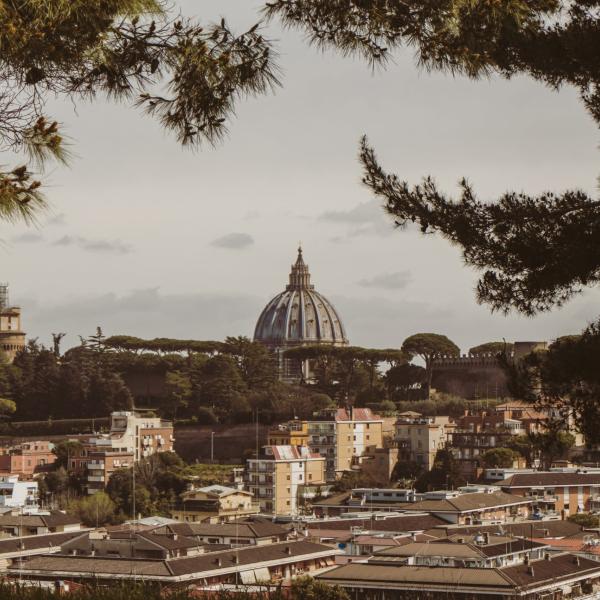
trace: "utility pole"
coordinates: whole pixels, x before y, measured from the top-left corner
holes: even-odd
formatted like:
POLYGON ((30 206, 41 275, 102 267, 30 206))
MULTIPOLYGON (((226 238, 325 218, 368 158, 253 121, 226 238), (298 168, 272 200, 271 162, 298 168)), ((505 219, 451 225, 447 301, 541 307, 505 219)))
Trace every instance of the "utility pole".
POLYGON ((215 463, 214 462, 214 438, 215 432, 213 431, 211 431, 211 464, 215 463))

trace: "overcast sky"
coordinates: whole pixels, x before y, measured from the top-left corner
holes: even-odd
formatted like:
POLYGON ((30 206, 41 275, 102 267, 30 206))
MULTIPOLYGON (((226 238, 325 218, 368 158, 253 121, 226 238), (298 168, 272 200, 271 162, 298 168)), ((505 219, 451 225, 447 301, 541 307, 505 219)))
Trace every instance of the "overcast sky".
MULTIPOLYGON (((455 193, 459 178, 467 176, 483 198, 492 199, 508 189, 532 193, 578 186, 594 194, 598 172, 597 131, 572 89, 555 93, 528 79, 473 81, 417 70, 409 49, 396 55, 395 65, 373 73, 366 64, 308 48, 301 36, 272 24, 266 32, 279 46, 283 86, 276 94, 241 102, 224 144, 195 153, 183 149, 152 120, 127 105, 51 103, 49 109, 65 126, 76 156, 70 168, 55 168, 48 177, 52 213, 35 229, 0 225, 0 280, 10 281, 12 302, 22 305, 24 327, 30 336, 49 343, 51 332, 68 332, 67 345, 101 325, 106 333, 205 339, 252 333, 259 311, 285 284, 300 239, 317 289, 336 304, 353 344, 377 347, 399 346, 405 337, 421 330, 447 334, 466 351, 472 345, 494 339, 549 339, 579 330, 599 314, 599 292, 587 292, 561 310, 532 319, 495 315, 475 303, 473 290, 477 275, 463 266, 459 252, 437 237, 396 231, 361 183, 357 154, 359 137, 366 132, 385 166, 413 183, 430 173, 445 190, 455 193)), ((224 16, 240 31, 254 24, 260 2, 246 0, 180 1, 182 12, 208 22, 224 16)))

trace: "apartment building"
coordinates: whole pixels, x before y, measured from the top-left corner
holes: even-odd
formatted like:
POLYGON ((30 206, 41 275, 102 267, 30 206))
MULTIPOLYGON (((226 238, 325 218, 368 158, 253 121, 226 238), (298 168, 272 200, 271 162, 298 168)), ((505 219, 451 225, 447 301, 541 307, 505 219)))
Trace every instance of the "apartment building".
POLYGON ((360 457, 364 454, 370 445, 379 448, 383 447, 383 419, 367 408, 349 408, 326 409, 319 412, 317 416, 308 422, 309 447, 311 452, 321 455, 325 460, 325 474, 327 481, 333 481, 341 476, 343 472, 351 470, 353 466, 358 465, 360 457))
POLYGON ((325 477, 325 459, 305 446, 269 446, 264 446, 260 455, 248 460, 246 468, 246 480, 248 489, 259 502, 261 511, 278 515, 296 515, 301 513, 306 502, 327 492, 325 477))
POLYGON ((56 456, 53 452, 53 444, 48 441, 31 441, 0 449, 0 475, 17 475, 24 478, 30 478, 35 474, 44 471, 56 461, 56 456))
POLYGON ((18 475, 10 475, 6 476, 0 476, 0 510, 6 509, 17 508, 28 511, 36 511, 38 508, 38 483, 35 481, 20 481, 18 475))
POLYGON ((496 484, 508 493, 532 500, 536 511, 540 516, 560 515, 564 517, 582 512, 596 511, 600 510, 600 473, 548 471, 544 472, 522 473, 513 474, 496 484))
MULTIPOLYGON (((537 411, 529 405, 519 402, 509 402, 489 410, 477 411, 465 411, 464 415, 457 419, 455 428, 451 434, 449 442, 453 449, 455 458, 459 461, 460 467, 464 477, 471 480, 479 478, 483 473, 484 465, 481 457, 486 451, 498 447, 506 447, 514 436, 520 436, 543 431, 548 417, 547 413, 537 411)), ((521 468, 526 466, 523 458, 514 464, 513 468, 521 468)))
POLYGON ((446 520, 451 523, 466 525, 502 523, 512 521, 523 520, 529 517, 533 511, 531 499, 521 496, 504 492, 490 486, 484 492, 464 493, 457 490, 443 490, 432 492, 427 492, 424 499, 411 505, 409 510, 429 513, 446 520))
POLYGON ((171 511, 172 518, 181 521, 192 522, 223 523, 238 518, 258 514, 260 510, 258 503, 254 502, 251 492, 220 485, 213 485, 195 489, 183 493, 180 500, 171 511))
POLYGON ((396 423, 396 433, 395 437, 398 447, 398 459, 402 461, 410 461, 415 462, 427 470, 432 469, 437 451, 445 447, 455 426, 448 416, 426 416, 411 412, 400 415, 396 423))
POLYGON ((281 424, 268 432, 268 445, 275 446, 308 446, 309 439, 308 430, 308 422, 296 419, 285 423, 281 424))
POLYGON ((121 468, 128 468, 138 461, 160 452, 172 451, 174 440, 172 423, 156 417, 148 417, 137 411, 121 411, 111 413, 110 433, 93 436, 83 441, 80 448, 74 450, 68 461, 69 470, 86 474, 86 490, 89 495, 104 489, 112 473, 121 468))

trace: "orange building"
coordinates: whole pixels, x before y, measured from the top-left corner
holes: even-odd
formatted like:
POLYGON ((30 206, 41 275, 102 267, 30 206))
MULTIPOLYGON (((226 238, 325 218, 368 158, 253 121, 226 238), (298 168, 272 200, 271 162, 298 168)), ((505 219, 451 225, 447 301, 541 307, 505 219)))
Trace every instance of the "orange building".
POLYGON ((559 514, 564 517, 582 512, 596 511, 600 510, 600 472, 563 472, 545 471, 547 472, 515 473, 506 479, 495 484, 501 487, 505 491, 513 495, 518 495, 533 500, 536 511, 543 515, 559 514))
POLYGON ((53 444, 48 441, 31 441, 10 447, 1 449, 0 460, 0 475, 18 475, 24 478, 30 478, 35 474, 47 470, 49 466, 55 462, 57 457, 53 452, 53 444))

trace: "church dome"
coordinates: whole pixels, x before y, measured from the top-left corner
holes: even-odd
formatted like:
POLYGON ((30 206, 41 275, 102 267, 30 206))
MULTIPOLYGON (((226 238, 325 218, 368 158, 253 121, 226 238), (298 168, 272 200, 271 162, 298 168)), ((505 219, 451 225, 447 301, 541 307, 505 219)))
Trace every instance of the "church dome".
POLYGON ((270 347, 289 347, 312 344, 347 345, 348 342, 343 324, 339 315, 332 303, 314 289, 310 281, 309 267, 304 262, 301 248, 299 248, 297 261, 291 268, 289 283, 284 291, 276 296, 266 305, 257 322, 254 335, 254 339, 270 347))

